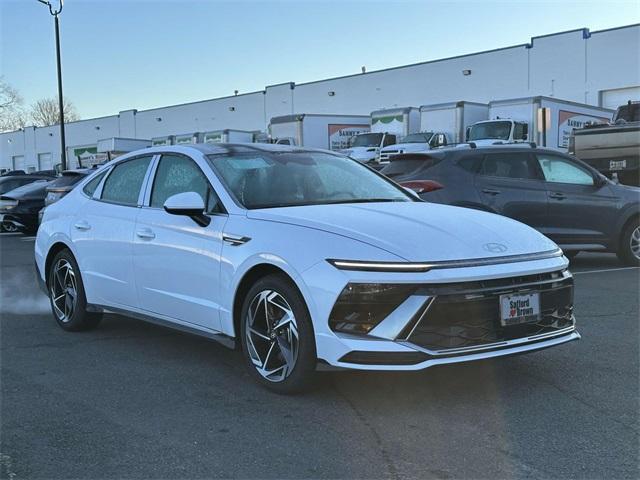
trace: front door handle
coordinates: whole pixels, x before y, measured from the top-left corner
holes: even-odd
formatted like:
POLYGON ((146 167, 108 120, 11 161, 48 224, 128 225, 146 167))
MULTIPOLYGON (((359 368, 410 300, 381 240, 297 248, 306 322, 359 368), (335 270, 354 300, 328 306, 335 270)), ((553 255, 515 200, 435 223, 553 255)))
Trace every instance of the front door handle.
POLYGON ((562 200, 566 199, 566 195, 562 193, 558 192, 554 192, 549 194, 549 197, 552 198, 560 200, 562 200))
POLYGON ((74 224, 74 226, 77 230, 86 231, 90 229, 92 227, 86 221, 82 220, 74 224))
POLYGON ((144 239, 150 240, 155 238, 155 234, 149 229, 141 229, 136 232, 136 234, 139 238, 144 239))
POLYGON ((486 188, 488 189, 483 189, 482 192, 486 194, 493 195, 497 195, 501 193, 499 190, 491 189, 490 189, 486 188))

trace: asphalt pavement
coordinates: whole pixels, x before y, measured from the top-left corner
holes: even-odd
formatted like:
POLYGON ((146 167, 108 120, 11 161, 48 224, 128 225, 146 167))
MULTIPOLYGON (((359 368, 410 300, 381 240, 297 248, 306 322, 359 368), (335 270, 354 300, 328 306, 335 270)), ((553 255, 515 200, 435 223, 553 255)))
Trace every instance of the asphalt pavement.
POLYGON ((66 333, 57 326, 33 277, 33 239, 0 233, 1 294, 0 299, 0 474, 2 478, 415 478, 639 478, 639 464, 639 286, 640 270, 623 268, 613 255, 580 254, 572 263, 576 286, 575 307, 581 341, 525 355, 430 369, 415 373, 320 372, 313 392, 288 398, 270 393, 254 383, 242 367, 240 354, 208 340, 119 316, 107 315, 98 329, 81 333, 66 333))

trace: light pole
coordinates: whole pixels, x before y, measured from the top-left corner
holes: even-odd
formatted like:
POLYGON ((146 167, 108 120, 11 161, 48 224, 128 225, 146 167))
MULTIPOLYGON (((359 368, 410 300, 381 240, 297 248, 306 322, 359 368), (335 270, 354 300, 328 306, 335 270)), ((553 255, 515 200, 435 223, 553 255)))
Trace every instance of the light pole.
POLYGON ((63 8, 63 0, 59 0, 59 9, 54 9, 49 0, 38 0, 39 2, 48 6, 50 13, 54 18, 57 66, 58 98, 59 102, 59 118, 60 130, 61 152, 61 164, 62 170, 66 170, 67 163, 66 160, 66 151, 65 132, 64 121, 62 80, 61 61, 59 27, 59 21, 58 17, 63 8))

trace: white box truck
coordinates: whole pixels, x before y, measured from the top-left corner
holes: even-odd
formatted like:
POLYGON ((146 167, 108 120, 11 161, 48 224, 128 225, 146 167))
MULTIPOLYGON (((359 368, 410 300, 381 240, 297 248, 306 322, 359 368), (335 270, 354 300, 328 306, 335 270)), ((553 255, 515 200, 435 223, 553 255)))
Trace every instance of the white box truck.
POLYGON ((254 132, 252 131, 237 130, 231 129, 225 129, 206 132, 202 135, 202 143, 253 143, 254 139, 254 132))
POLYGON ((468 133, 468 140, 479 145, 487 145, 499 143, 526 142, 534 142, 540 146, 566 152, 569 144, 569 139, 574 128, 580 128, 589 123, 606 123, 610 121, 614 111, 605 108, 543 96, 494 101, 489 103, 489 120, 478 122, 471 126, 468 133))
POLYGON ((460 101, 456 102, 451 102, 420 106, 420 130, 424 132, 443 132, 447 134, 453 143, 461 143, 466 141, 466 134, 467 128, 476 123, 489 118, 489 104, 465 101, 460 101))
POLYGON ((385 109, 372 112, 370 116, 371 120, 371 129, 369 133, 359 135, 355 136, 349 148, 342 151, 342 152, 363 163, 367 163, 379 160, 380 151, 383 147, 396 144, 401 138, 413 133, 417 133, 420 129, 420 113, 418 108, 414 107, 405 107, 403 108, 385 109))
POLYGON ((333 150, 341 150, 348 146, 352 137, 360 133, 369 132, 369 117, 364 115, 339 115, 317 114, 295 114, 271 118, 269 126, 269 133, 272 143, 333 150))

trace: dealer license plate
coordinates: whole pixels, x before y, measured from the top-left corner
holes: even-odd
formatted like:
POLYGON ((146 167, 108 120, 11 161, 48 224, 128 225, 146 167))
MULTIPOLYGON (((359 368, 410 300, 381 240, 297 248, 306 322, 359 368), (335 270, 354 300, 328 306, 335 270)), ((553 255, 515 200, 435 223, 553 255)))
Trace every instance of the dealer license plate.
POLYGON ((540 296, 537 292, 535 293, 500 295, 501 326, 509 326, 538 321, 540 318, 540 296))
POLYGON ((610 160, 609 165, 609 170, 622 170, 626 168, 627 164, 626 160, 610 160))

